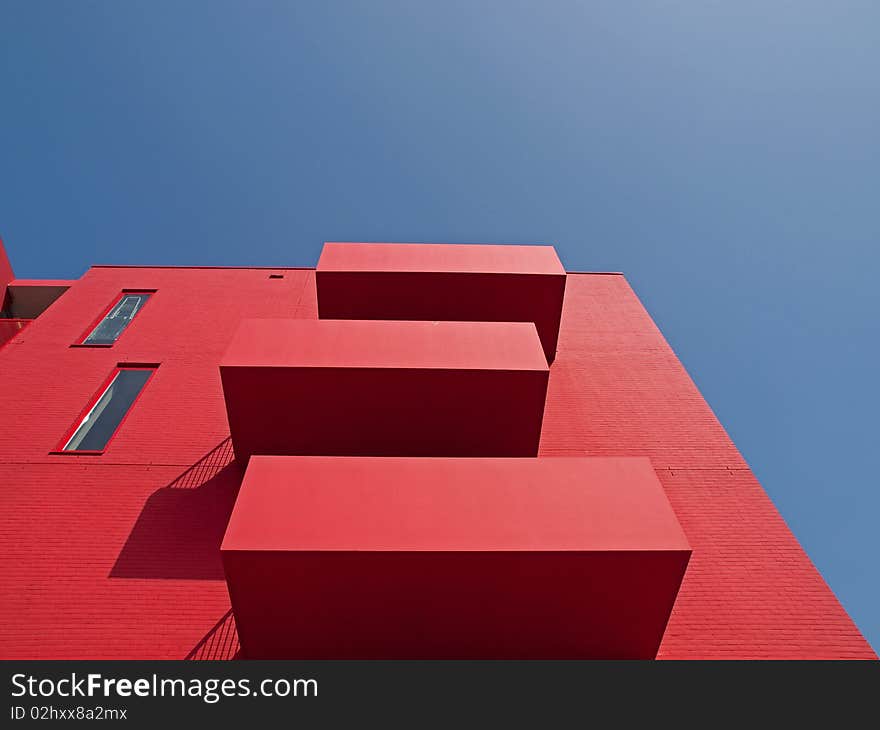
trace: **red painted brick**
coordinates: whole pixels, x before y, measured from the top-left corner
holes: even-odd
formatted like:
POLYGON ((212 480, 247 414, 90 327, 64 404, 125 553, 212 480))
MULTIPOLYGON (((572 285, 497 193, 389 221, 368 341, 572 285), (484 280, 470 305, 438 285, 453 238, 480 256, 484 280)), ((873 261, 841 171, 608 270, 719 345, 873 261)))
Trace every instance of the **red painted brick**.
MULTIPOLYGON (((0 652, 4 658, 231 658, 238 649, 219 553, 220 542, 241 478, 241 468, 232 462, 218 362, 241 318, 316 317, 313 270, 102 268, 91 268, 62 298, 0 350, 0 652), (107 451, 101 456, 50 455, 50 451, 118 362, 159 362, 159 369, 107 451), (122 288, 159 290, 113 348, 70 347, 122 288)), ((540 448, 543 455, 649 456, 694 552, 659 652, 659 658, 874 658, 874 653, 804 553, 623 277, 610 275, 569 275, 557 356, 552 366, 540 448)))
POLYGON ((315 317, 315 304, 299 304, 311 271, 285 270, 283 279, 269 279, 267 270, 93 268, 45 313, 0 352, 0 610, 0 655, 9 658, 230 658, 238 647, 230 635, 229 601, 218 549, 242 475, 233 463, 217 362, 242 317, 315 317), (160 362, 159 369, 103 456, 49 455, 51 450, 116 363, 125 362, 160 362), (123 287, 159 290, 112 349, 70 347, 123 287))
POLYGON ((692 557, 657 657, 663 659, 704 658, 733 659, 766 658, 876 658, 873 652, 798 543, 684 369, 622 276, 600 275, 569 275, 558 354, 551 372, 541 445, 542 455, 648 455, 693 549, 692 557))

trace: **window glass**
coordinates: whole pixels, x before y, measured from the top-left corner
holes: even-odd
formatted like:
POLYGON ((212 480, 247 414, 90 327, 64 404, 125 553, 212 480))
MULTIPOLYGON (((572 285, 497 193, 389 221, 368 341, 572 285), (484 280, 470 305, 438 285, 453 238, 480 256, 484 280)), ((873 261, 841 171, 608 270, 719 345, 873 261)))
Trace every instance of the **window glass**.
POLYGON ((150 293, 124 293, 117 303, 113 305, 108 313, 86 338, 82 344, 101 345, 113 344, 149 298, 150 293))
POLYGON ((104 449, 152 373, 153 369, 139 368, 137 369, 119 369, 113 379, 100 396, 95 404, 80 422, 75 432, 63 447, 63 451, 100 451, 104 449))

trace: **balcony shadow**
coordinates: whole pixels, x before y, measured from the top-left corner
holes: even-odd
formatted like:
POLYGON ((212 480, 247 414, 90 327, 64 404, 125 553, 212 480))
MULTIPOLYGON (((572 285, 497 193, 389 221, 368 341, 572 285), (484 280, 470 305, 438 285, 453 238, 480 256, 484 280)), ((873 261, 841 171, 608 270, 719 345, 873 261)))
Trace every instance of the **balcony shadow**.
POLYGON ((227 660, 240 658, 240 647, 233 613, 231 608, 195 646, 184 659, 189 660, 227 660))
POLYGON ((153 493, 147 500, 110 573, 110 578, 132 578, 222 580, 224 576, 220 554, 220 545, 245 471, 235 462, 230 439, 226 439, 167 486, 153 493))

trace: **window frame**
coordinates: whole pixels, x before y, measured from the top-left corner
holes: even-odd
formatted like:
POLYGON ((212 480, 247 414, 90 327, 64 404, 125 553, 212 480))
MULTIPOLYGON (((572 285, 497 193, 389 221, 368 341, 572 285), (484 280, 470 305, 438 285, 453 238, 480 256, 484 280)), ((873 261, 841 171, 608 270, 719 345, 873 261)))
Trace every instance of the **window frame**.
POLYGON ((52 451, 50 455, 99 456, 106 452, 149 385, 159 367, 159 363, 118 363, 88 401, 52 451), (127 370, 150 370, 151 373, 113 431, 101 450, 66 450, 65 448, 90 414, 121 372, 127 370))
POLYGON ((126 325, 114 342, 110 343, 93 343, 85 342, 88 338, 106 318, 113 309, 121 302, 124 297, 134 295, 148 295, 146 300, 142 305, 140 309, 135 315, 135 318, 147 306, 157 292, 157 289, 122 289, 107 307, 103 309, 98 317, 94 319, 88 327, 71 347, 106 348, 111 348, 124 336, 130 325, 134 322, 134 318, 126 325))

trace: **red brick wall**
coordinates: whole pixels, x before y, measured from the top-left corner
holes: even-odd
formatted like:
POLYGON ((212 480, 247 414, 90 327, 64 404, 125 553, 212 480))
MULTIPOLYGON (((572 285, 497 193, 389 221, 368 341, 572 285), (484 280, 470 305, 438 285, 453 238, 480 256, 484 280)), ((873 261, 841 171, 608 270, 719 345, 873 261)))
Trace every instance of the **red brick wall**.
POLYGON ((558 355, 552 369, 540 451, 544 454, 649 455, 692 547, 692 557, 658 655, 662 659, 701 658, 874 658, 873 652, 797 542, 622 275, 570 275, 568 280, 558 355))
POLYGON ((93 268, 47 311, 0 351, 0 590, 0 655, 7 657, 131 658, 150 657, 183 658, 196 648, 201 657, 234 654, 235 642, 211 640, 218 621, 225 632, 229 603, 218 548, 242 474, 231 462, 226 416, 217 363, 240 318, 315 316, 314 295, 301 302, 310 271, 287 270, 283 280, 269 279, 267 270, 93 268), (117 362, 160 362, 158 370, 103 456, 49 455, 117 362), (70 348, 122 288, 159 289, 112 348, 70 348))
MULTIPOLYGON (((316 317, 314 272, 288 269, 283 280, 268 279, 269 270, 93 268, 0 354, 0 657, 227 658, 238 649, 219 557, 219 544, 242 474, 232 460, 217 362, 241 317, 316 317), (162 363, 103 456, 49 455, 78 413, 118 362, 162 363), (113 348, 70 348, 122 288, 159 290, 113 348)), ((693 548, 693 555, 659 657, 873 657, 873 653, 795 540, 622 276, 570 275, 558 354, 553 366, 541 444, 541 454, 649 455, 693 548)))

